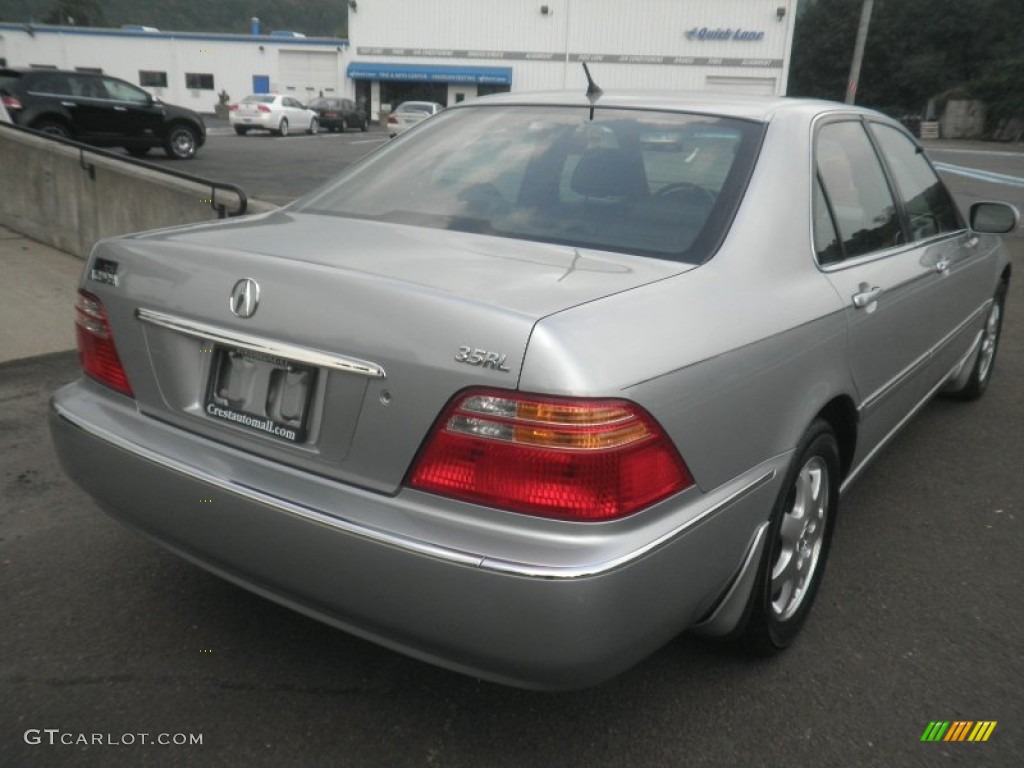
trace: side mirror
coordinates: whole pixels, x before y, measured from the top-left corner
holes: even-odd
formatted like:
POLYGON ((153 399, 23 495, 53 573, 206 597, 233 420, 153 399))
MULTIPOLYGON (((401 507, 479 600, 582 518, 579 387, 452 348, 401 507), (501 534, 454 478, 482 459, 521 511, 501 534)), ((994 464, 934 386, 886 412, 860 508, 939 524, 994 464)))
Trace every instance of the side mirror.
POLYGON ((1016 208, 1010 204, 993 202, 980 202, 972 205, 970 209, 970 227, 974 232, 988 234, 1008 234, 1017 228, 1020 216, 1016 208))

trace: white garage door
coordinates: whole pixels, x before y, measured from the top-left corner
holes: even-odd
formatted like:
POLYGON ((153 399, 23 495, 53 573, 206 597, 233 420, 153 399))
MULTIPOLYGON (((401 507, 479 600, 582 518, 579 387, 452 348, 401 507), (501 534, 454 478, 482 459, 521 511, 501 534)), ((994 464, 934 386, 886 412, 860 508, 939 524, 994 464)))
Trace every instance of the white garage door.
POLYGON ((339 81, 341 76, 339 59, 336 52, 298 51, 283 51, 279 51, 279 92, 293 95, 304 103, 322 94, 326 96, 339 94, 339 81))
POLYGON ((734 77, 710 75, 706 77, 705 86, 706 90, 736 93, 742 93, 762 95, 775 95, 777 81, 775 77, 734 77))

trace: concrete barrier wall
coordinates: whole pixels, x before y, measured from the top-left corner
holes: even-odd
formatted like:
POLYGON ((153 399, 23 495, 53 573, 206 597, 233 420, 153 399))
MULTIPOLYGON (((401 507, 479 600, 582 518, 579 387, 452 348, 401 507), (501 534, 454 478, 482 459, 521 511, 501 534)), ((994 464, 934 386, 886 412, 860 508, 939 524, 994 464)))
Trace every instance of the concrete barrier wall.
MULTIPOLYGON (((97 241, 105 237, 218 218, 217 212, 210 207, 211 188, 151 170, 86 152, 83 160, 95 169, 92 175, 82 167, 79 150, 42 137, 22 132, 0 124, 0 224, 31 238, 84 258, 97 241)), ((218 191, 217 200, 226 204, 229 211, 237 209, 237 197, 229 191, 218 191)), ((274 209, 274 205, 250 200, 247 212, 256 213, 274 209)), ((189 162, 178 162, 182 171, 189 172, 189 162)))

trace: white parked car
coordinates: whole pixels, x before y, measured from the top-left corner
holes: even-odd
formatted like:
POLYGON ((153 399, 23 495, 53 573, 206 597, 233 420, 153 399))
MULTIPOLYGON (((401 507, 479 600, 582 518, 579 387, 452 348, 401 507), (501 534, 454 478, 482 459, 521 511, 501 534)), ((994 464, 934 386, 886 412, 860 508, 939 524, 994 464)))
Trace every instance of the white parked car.
POLYGON ((388 125, 389 135, 393 137, 407 130, 428 117, 444 109, 442 104, 434 102, 408 101, 400 104, 388 117, 388 125))
POLYGON ((316 134, 319 126, 317 113, 305 107, 294 97, 277 94, 255 94, 246 97, 238 104, 232 106, 229 113, 229 120, 237 135, 245 135, 249 130, 256 129, 267 130, 277 136, 285 136, 296 130, 305 131, 311 134, 316 134))

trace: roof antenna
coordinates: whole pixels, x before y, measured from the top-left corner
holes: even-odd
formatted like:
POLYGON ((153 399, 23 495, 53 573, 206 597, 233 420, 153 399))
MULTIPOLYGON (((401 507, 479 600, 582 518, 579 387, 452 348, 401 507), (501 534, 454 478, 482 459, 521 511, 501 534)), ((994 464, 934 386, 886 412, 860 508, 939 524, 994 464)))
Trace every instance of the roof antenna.
POLYGON ((581 62, 588 82, 588 86, 586 95, 591 104, 590 111, 590 120, 593 121, 594 117, 594 107, 597 101, 604 92, 595 82, 592 77, 586 62, 581 62))

